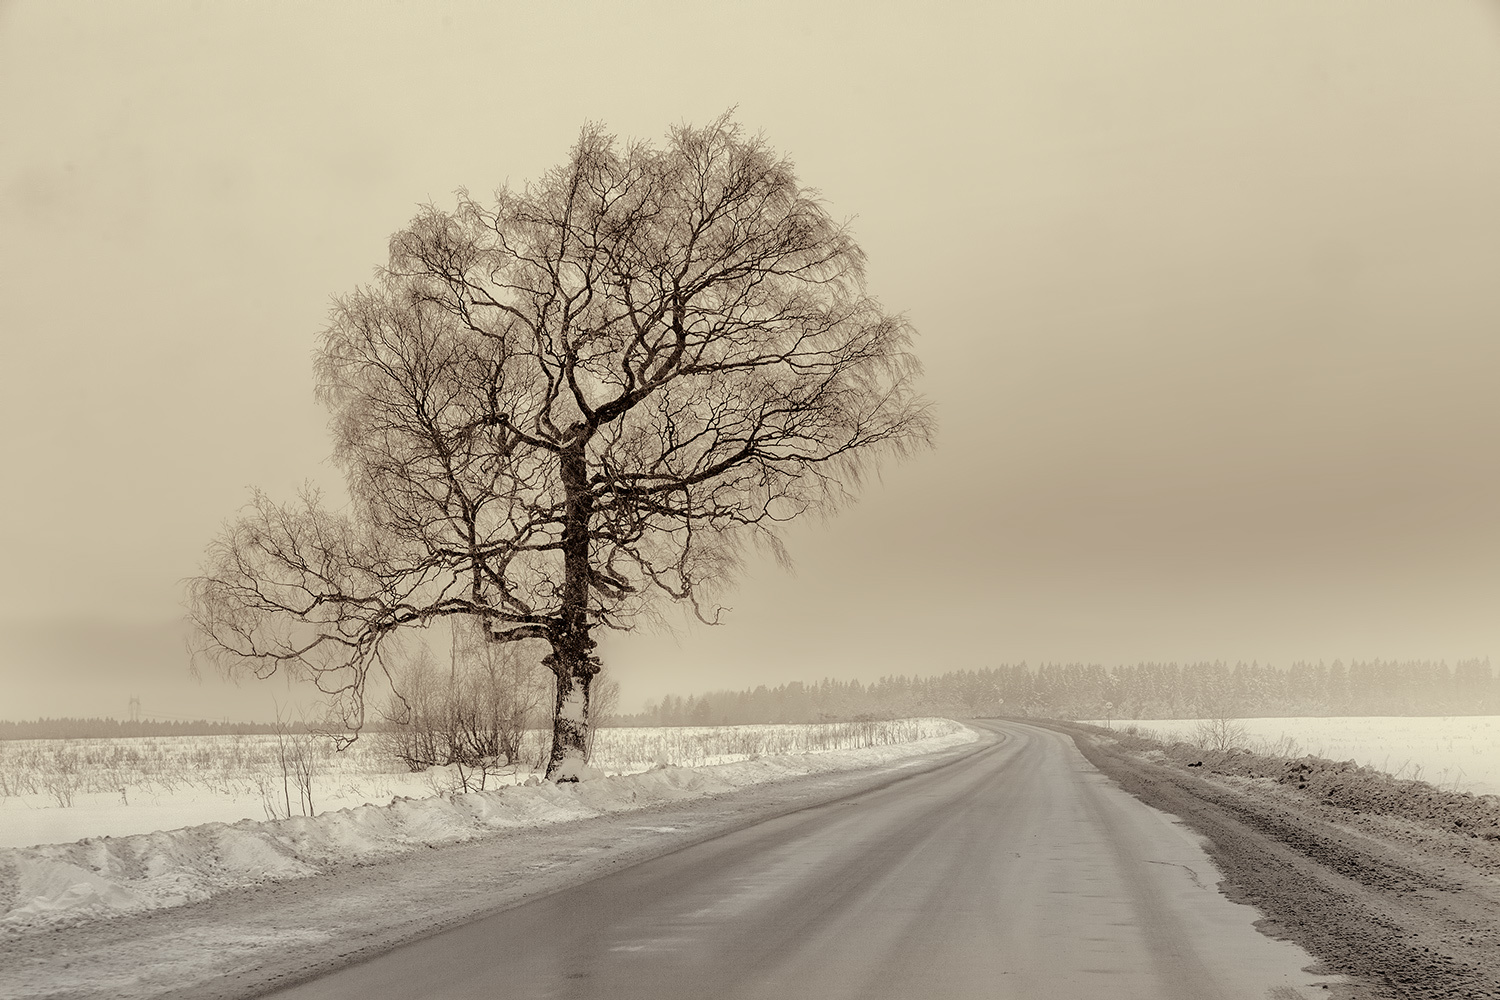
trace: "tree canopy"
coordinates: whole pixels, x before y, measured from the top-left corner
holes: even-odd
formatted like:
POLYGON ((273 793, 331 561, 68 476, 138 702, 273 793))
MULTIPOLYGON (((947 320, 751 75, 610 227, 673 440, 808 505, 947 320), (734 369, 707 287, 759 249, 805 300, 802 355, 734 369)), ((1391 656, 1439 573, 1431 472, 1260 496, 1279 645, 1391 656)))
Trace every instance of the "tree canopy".
POLYGON ((428 206, 390 240, 389 262, 372 283, 337 300, 315 361, 319 396, 331 410, 336 455, 354 502, 348 513, 326 512, 314 494, 282 506, 260 494, 211 546, 204 573, 192 582, 190 605, 208 655, 230 669, 305 671, 338 700, 349 728, 358 730, 371 669, 386 667, 394 635, 457 614, 481 620, 495 641, 536 641, 556 679, 551 774, 566 777, 582 760, 597 626, 625 630, 666 602, 686 602, 703 621, 716 622, 715 592, 731 580, 746 543, 757 538, 781 553, 778 528, 799 515, 837 511, 875 462, 931 443, 932 417, 914 385, 919 373, 907 320, 884 310, 864 288, 864 256, 849 232, 795 176, 790 163, 726 116, 702 128, 672 128, 664 145, 619 141, 598 127, 586 127, 567 161, 520 191, 502 189, 487 203, 461 191, 452 211, 428 206))

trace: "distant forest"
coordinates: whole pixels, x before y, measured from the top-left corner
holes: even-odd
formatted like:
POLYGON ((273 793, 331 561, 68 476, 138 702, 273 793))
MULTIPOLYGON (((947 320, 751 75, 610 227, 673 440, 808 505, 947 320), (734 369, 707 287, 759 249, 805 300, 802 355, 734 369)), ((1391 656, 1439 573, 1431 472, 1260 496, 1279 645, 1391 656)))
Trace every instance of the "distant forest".
POLYGON ((1080 664, 996 667, 924 677, 888 676, 870 684, 829 679, 683 697, 668 696, 635 715, 617 715, 611 724, 640 726, 786 723, 925 715, 975 717, 999 715, 1075 719, 1149 719, 1229 717, 1460 715, 1500 714, 1500 684, 1488 660, 1469 660, 1450 667, 1444 663, 1381 661, 1323 664, 1296 663, 1285 669, 1256 663, 1145 664, 1108 667, 1080 664))
MULTIPOLYGON (((1323 664, 1296 663, 1285 669, 1256 663, 1145 664, 1108 667, 1081 664, 1004 666, 923 677, 893 676, 870 683, 830 679, 692 696, 668 696, 635 714, 611 714, 608 726, 720 725, 836 721, 928 715, 965 717, 1008 716, 1073 719, 1157 719, 1223 717, 1500 715, 1500 681, 1488 660, 1469 660, 1450 667, 1444 663, 1381 661, 1323 664)), ((60 718, 23 722, 0 721, 0 740, 254 734, 275 733, 274 724, 197 721, 121 721, 110 718, 60 718)))
POLYGON ((188 721, 122 721, 111 718, 62 718, 41 718, 34 721, 0 721, 0 740, 146 737, 267 734, 276 732, 276 726, 268 723, 231 723, 202 720, 188 721))

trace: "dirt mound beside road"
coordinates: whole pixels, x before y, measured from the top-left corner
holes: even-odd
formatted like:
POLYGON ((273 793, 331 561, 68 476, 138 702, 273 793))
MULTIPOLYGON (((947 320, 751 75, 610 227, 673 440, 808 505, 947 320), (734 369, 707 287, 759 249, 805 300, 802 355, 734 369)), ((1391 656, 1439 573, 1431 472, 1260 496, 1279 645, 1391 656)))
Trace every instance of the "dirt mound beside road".
POLYGON ((1137 736, 1071 724, 1043 724, 1071 734, 1086 759, 1138 798, 1178 817, 1206 838, 1208 852, 1225 876, 1220 886, 1232 897, 1253 904, 1264 913, 1263 931, 1293 940, 1319 958, 1325 971, 1350 976, 1355 984, 1338 991, 1346 1000, 1500 1000, 1500 840, 1483 835, 1494 826, 1494 796, 1466 796, 1399 779, 1347 762, 1279 758, 1242 752, 1214 753, 1182 744, 1166 745, 1137 736))

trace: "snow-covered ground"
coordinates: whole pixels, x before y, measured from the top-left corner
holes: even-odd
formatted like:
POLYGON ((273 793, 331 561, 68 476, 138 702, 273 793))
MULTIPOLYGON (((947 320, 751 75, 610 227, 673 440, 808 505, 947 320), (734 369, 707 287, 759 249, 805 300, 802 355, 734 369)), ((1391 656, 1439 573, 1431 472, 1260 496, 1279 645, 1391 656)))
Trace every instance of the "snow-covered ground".
MULTIPOLYGON (((199 757, 198 783, 178 776, 176 786, 155 785, 156 802, 130 803, 130 787, 113 802, 79 802, 79 796, 108 796, 101 792, 76 792, 73 806, 18 804, 11 795, 0 813, 7 839, 15 841, 13 820, 37 813, 78 817, 76 824, 60 820, 61 828, 88 827, 89 835, 74 842, 0 849, 0 886, 13 889, 0 917, 0 934, 21 934, 99 917, 141 912, 198 901, 235 887, 314 875, 331 865, 374 859, 424 846, 465 841, 510 829, 539 826, 665 804, 796 777, 887 764, 973 742, 978 734, 950 720, 927 719, 885 724, 888 730, 822 730, 817 727, 724 727, 720 730, 662 731, 647 769, 558 786, 527 773, 521 783, 470 793, 424 791, 421 797, 403 797, 400 784, 433 780, 430 775, 360 774, 357 757, 342 757, 342 772, 324 774, 337 793, 315 790, 316 815, 203 822, 125 832, 129 827, 215 812, 230 813, 235 800, 245 809, 270 811, 263 783, 246 785, 227 763, 215 771, 212 754, 199 757), (845 749, 759 754, 750 746, 792 747, 841 741, 862 744, 845 749), (696 746, 699 766, 681 767, 669 761, 672 746, 684 753, 696 746), (320 803, 364 797, 378 788, 381 800, 323 809, 320 803)), ((629 736, 630 754, 653 747, 644 730, 619 730, 629 736)), ((608 769, 612 760, 601 743, 597 763, 608 769)), ((242 737, 240 760, 251 757, 244 743, 258 738, 242 737)), ((279 773, 272 793, 282 794, 279 773)))
MULTIPOLYGON (((1334 760, 1351 760, 1403 778, 1422 780, 1447 789, 1500 795, 1500 716, 1463 716, 1455 717, 1353 717, 1233 719, 1228 724, 1244 728, 1246 749, 1271 750, 1281 756, 1313 755, 1334 760)), ((1122 729, 1132 726, 1157 738, 1194 742, 1197 731, 1207 720, 1093 720, 1090 724, 1122 729)))
MULTIPOLYGON (((238 736, 0 741, 0 848, 71 842, 87 837, 132 835, 214 822, 281 818, 389 802, 398 797, 415 798, 523 783, 536 772, 530 763, 485 776, 461 775, 453 768, 412 773, 390 751, 378 734, 369 734, 339 753, 327 741, 304 736, 238 736), (302 750, 310 764, 310 810, 296 784, 294 763, 302 750)), ((638 773, 663 764, 694 767, 737 762, 757 756, 806 753, 906 743, 952 732, 953 723, 939 719, 908 719, 852 723, 699 727, 607 728, 597 731, 592 764, 608 774, 638 773)), ((533 731, 523 743, 523 757, 539 766, 550 735, 533 731)))

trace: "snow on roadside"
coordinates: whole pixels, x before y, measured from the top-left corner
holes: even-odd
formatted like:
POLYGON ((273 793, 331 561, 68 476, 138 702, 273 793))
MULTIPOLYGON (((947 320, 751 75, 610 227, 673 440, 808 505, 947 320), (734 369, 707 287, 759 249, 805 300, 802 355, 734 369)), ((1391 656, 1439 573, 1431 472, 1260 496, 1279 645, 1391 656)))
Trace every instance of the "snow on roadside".
MULTIPOLYGON (((0 740, 0 849, 77 841, 87 837, 117 837, 219 822, 227 824, 387 803, 396 797, 421 798, 480 788, 454 766, 413 772, 377 733, 337 753, 329 741, 292 735, 292 750, 310 752, 313 763, 311 787, 304 796, 285 765, 279 736, 257 735, 0 740)), ((643 772, 661 763, 692 767, 730 763, 760 756, 814 752, 905 742, 952 731, 951 721, 928 718, 845 723, 687 727, 602 728, 596 731, 592 764, 610 774, 643 772)), ((552 735, 548 729, 523 732, 519 762, 544 760, 552 735)), ((483 788, 522 783, 534 768, 521 762, 484 775, 483 788)))
POLYGON ((205 824, 172 831, 0 850, 0 902, 5 905, 0 934, 14 936, 110 916, 132 914, 199 901, 235 887, 314 875, 332 865, 377 858, 423 846, 457 842, 520 827, 547 825, 707 796, 774 781, 890 763, 974 742, 979 734, 956 723, 951 733, 901 744, 766 757, 697 768, 663 766, 644 772, 559 785, 543 783, 419 799, 397 797, 387 806, 366 805, 292 819, 205 824))
MULTIPOLYGON (((1459 716, 1451 717, 1339 717, 1251 718, 1227 720, 1230 726, 1244 730, 1246 749, 1274 751, 1277 756, 1311 755, 1334 760, 1351 760, 1401 778, 1425 781, 1445 789, 1483 794, 1500 794, 1500 716, 1459 716)), ((1214 720, 1113 720, 1095 720, 1087 723, 1122 730, 1132 727, 1157 739, 1192 742, 1199 727, 1214 720)))

